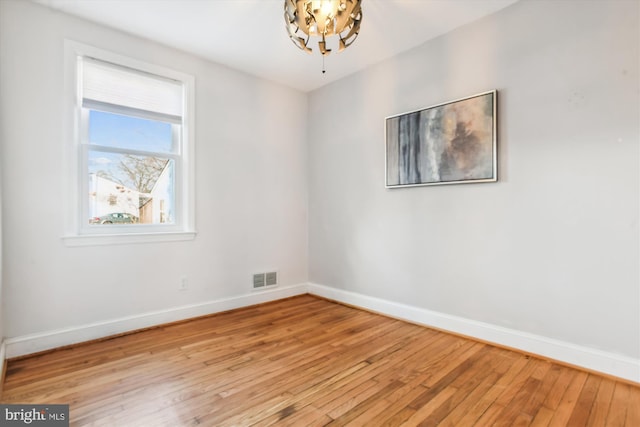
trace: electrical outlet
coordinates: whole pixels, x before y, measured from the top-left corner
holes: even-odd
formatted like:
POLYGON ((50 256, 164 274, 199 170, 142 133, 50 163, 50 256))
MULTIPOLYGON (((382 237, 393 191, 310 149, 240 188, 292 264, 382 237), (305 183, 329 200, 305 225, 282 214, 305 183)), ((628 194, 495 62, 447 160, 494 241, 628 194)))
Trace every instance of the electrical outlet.
POLYGON ((186 276, 182 276, 180 279, 179 284, 179 288, 177 288, 181 291, 185 291, 188 290, 188 281, 186 276))

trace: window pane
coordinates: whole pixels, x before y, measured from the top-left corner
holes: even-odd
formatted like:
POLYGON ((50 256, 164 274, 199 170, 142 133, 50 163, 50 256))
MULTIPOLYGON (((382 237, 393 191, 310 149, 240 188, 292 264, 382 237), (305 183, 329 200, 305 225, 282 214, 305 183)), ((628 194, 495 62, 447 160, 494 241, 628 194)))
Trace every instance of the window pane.
POLYGON ((88 154, 89 190, 88 206, 89 224, 95 225, 104 224, 175 224, 175 169, 174 160, 158 157, 112 153, 89 150, 88 154))
POLYGON ((94 110, 89 110, 89 143, 110 147, 157 152, 173 152, 172 124, 164 122, 105 112, 94 110))

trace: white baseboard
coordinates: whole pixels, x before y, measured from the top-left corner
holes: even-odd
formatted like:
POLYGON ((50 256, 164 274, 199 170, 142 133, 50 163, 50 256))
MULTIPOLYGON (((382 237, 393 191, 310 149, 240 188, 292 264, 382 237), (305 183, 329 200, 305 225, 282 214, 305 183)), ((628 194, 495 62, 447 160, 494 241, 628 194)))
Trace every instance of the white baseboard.
POLYGON ((307 283, 290 286, 280 286, 276 288, 239 296, 178 307, 84 325, 5 339, 3 344, 6 345, 6 358, 13 358, 73 344, 97 339, 149 327, 248 306, 276 300, 307 293, 307 283))
POLYGON ((0 376, 4 367, 4 360, 64 346, 172 322, 267 302, 308 293, 397 318, 508 347, 598 372, 640 383, 640 360, 520 331, 398 303, 317 284, 311 283, 276 288, 244 295, 157 311, 74 327, 5 339, 0 345, 0 376))
POLYGON ((537 335, 420 308, 321 285, 310 283, 308 287, 308 293, 369 310, 374 312, 466 336, 548 358, 561 362, 625 379, 640 384, 640 360, 537 335))
MULTIPOLYGON (((6 353, 6 349, 5 340, 0 339, 0 381, 3 381, 5 372, 4 371, 5 367, 6 353)), ((1 395, 3 383, 0 383, 0 395, 1 395)))

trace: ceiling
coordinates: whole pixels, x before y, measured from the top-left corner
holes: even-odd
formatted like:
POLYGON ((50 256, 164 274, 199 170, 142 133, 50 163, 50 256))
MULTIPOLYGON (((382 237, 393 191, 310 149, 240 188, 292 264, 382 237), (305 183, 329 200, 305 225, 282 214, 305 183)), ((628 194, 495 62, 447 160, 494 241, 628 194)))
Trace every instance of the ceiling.
POLYGON ((314 41, 312 56, 295 47, 288 37, 284 23, 283 0, 33 0, 40 4, 179 49, 227 66, 304 91, 310 91, 423 43, 428 40, 508 6, 518 0, 363 0, 363 18, 359 36, 352 46, 338 54, 337 49, 325 58, 326 74, 322 73, 322 58, 314 41))

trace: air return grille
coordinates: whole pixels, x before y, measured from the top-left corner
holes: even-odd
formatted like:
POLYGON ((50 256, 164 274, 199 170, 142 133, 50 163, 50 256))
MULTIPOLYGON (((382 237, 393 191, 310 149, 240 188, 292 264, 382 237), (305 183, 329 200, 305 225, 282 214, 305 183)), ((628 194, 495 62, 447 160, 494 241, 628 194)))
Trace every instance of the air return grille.
POLYGON ((253 275, 253 288, 258 289, 266 287, 272 287, 278 285, 277 272, 273 271, 274 272, 258 273, 253 275))
POLYGON ((265 273, 266 279, 266 286, 273 286, 277 284, 277 272, 267 272, 269 273, 265 273))
POLYGON ((253 288, 260 288, 265 286, 265 273, 260 273, 258 274, 254 274, 253 277, 253 288))

